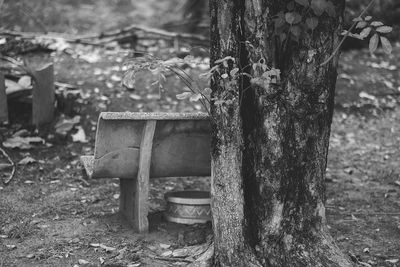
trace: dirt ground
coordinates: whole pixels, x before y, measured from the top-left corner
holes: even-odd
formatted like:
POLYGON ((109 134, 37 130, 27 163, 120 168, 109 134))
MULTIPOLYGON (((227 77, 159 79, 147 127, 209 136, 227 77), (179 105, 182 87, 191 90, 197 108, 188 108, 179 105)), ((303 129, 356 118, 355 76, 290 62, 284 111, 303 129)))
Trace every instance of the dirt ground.
MULTIPOLYGON (((152 78, 149 74, 140 77, 135 90, 128 90, 122 86, 123 64, 129 51, 118 46, 98 47, 70 44, 71 51, 78 51, 81 56, 76 58, 64 52, 55 52, 50 55, 37 54, 26 57, 54 61, 57 81, 78 86, 82 94, 71 109, 59 108, 57 115, 81 115, 80 123, 87 136, 87 143, 73 142, 70 134, 65 137, 54 135, 54 124, 40 133, 47 142, 27 150, 5 149, 16 163, 29 156, 35 159, 35 163, 18 166, 14 177, 9 185, 0 185, 0 267, 29 266, 186 266, 190 260, 189 254, 206 242, 211 232, 211 225, 185 226, 167 222, 161 217, 165 206, 163 196, 165 192, 177 189, 209 189, 209 178, 173 178, 152 180, 150 195, 150 234, 136 234, 118 215, 119 179, 85 180, 78 156, 93 154, 97 116, 102 111, 194 111, 203 109, 198 103, 176 100, 175 95, 181 92, 183 84, 172 76, 167 79, 164 93, 157 88, 147 88, 152 78)), ((396 44, 391 57, 379 52, 373 57, 365 50, 343 52, 341 59, 327 173, 327 218, 329 227, 340 248, 362 266, 400 266, 400 83, 399 71, 400 45, 396 44)), ((156 26, 178 17, 179 6, 176 1, 95 1, 43 1, 34 6, 28 1, 20 1, 24 6, 7 5, 0 20, 8 29, 27 31, 40 31, 44 27, 49 31, 77 34, 91 33, 114 29, 134 23, 156 26), (16 17, 17 10, 26 10, 16 17)), ((29 106, 13 103, 10 107, 11 125, 0 127, 0 141, 2 142, 21 129, 26 129, 34 135, 34 129, 28 124, 29 106)), ((139 44, 149 51, 163 57, 177 54, 173 42, 157 40, 143 42, 139 44)), ((9 172, 2 172, 0 178, 7 179, 9 172)), ((6 160, 0 156, 0 164, 6 160)))

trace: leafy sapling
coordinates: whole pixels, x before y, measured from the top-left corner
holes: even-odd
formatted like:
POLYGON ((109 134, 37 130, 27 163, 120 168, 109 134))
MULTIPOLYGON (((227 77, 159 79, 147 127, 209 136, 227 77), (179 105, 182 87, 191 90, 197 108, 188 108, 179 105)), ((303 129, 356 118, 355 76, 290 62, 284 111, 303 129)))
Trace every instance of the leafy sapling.
MULTIPOLYGON (((306 37, 312 36, 320 25, 323 16, 336 17, 336 11, 332 0, 293 0, 287 4, 286 9, 275 14, 269 14, 269 20, 273 22, 273 35, 277 42, 277 49, 285 50, 290 42, 300 43, 306 37)), ((136 75, 140 70, 147 70, 156 74, 158 78, 153 84, 159 86, 160 93, 164 90, 163 85, 169 72, 175 75, 187 86, 187 90, 175 96, 181 100, 199 101, 208 113, 211 102, 215 105, 222 106, 229 103, 228 91, 224 99, 224 94, 217 99, 211 99, 211 89, 203 86, 186 72, 181 66, 185 64, 197 65, 193 57, 189 56, 183 59, 175 58, 164 60, 145 53, 143 56, 135 58, 128 63, 128 71, 125 76, 124 83, 131 87, 136 75)), ((280 82, 280 70, 267 63, 262 51, 254 51, 253 55, 257 55, 258 59, 249 59, 251 72, 244 71, 248 66, 238 66, 233 57, 229 56, 217 60, 207 73, 200 74, 198 78, 209 82, 217 77, 221 87, 229 88, 228 84, 235 80, 241 79, 245 76, 249 78, 250 86, 242 91, 248 90, 253 86, 257 86, 267 90, 268 94, 272 95, 276 93, 276 89, 280 82)), ((329 63, 334 57, 347 37, 357 38, 363 40, 369 38, 369 50, 372 55, 381 43, 384 52, 388 54, 392 53, 392 47, 386 35, 392 31, 391 27, 366 15, 367 10, 372 6, 375 0, 371 0, 367 6, 357 18, 353 19, 353 24, 349 29, 342 32, 343 38, 333 52, 320 66, 329 63)), ((254 49, 249 42, 244 43, 248 49, 254 49)), ((313 56, 316 51, 309 51, 309 61, 313 56)))

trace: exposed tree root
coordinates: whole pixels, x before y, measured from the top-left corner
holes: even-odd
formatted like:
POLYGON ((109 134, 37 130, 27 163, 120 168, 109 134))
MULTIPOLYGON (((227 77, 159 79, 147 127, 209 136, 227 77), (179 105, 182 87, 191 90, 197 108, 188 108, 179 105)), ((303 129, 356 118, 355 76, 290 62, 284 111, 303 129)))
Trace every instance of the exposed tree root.
POLYGON ((350 260, 335 244, 332 237, 324 230, 323 230, 314 236, 310 236, 300 240, 291 240, 292 236, 286 236, 282 242, 276 243, 265 244, 263 249, 257 250, 257 258, 260 259, 262 266, 277 266, 309 267, 349 267, 354 265, 350 260))
POLYGON ((187 266, 192 267, 229 266, 239 266, 257 267, 261 266, 276 267, 280 267, 284 266, 291 267, 350 267, 355 265, 334 243, 332 237, 324 231, 316 237, 305 239, 302 243, 297 242, 290 247, 288 242, 283 248, 282 245, 270 244, 266 245, 265 250, 259 249, 253 252, 249 250, 241 253, 238 257, 236 264, 232 262, 226 262, 223 258, 219 259, 214 254, 214 243, 212 242, 209 246, 195 261, 187 266))

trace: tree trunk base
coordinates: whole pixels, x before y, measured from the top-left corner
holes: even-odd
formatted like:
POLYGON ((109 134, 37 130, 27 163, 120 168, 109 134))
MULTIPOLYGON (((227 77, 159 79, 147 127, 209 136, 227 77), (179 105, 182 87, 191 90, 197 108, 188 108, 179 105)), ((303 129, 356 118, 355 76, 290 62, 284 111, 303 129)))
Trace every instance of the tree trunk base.
POLYGON ((261 266, 293 266, 300 267, 304 266, 321 267, 349 267, 354 265, 350 260, 337 246, 334 242, 332 237, 325 231, 321 231, 314 236, 308 237, 303 240, 292 241, 290 236, 286 236, 284 243, 274 247, 274 244, 269 244, 265 246, 265 250, 260 250, 257 254, 261 266))
POLYGON ((192 267, 205 266, 238 266, 260 267, 262 266, 275 267, 348 267, 355 266, 355 263, 351 262, 349 258, 337 247, 332 238, 328 233, 324 231, 311 238, 307 238, 302 241, 291 242, 287 240, 284 246, 277 246, 277 244, 270 244, 266 245, 264 250, 257 248, 255 252, 246 251, 242 252, 236 259, 240 258, 240 262, 226 262, 226 259, 220 258, 216 255, 214 255, 213 262, 210 254, 195 265, 189 265, 192 267), (294 243, 293 247, 288 243, 294 243))

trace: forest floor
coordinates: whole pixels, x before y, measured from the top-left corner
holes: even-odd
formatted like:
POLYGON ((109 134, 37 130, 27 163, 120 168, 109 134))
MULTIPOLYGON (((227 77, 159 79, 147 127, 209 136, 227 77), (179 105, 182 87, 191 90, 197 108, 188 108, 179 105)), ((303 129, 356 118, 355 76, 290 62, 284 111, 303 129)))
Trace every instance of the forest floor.
MULTIPOLYGON (((170 190, 183 189, 209 190, 209 178, 172 178, 151 180, 150 197, 150 234, 136 234, 118 215, 119 184, 117 179, 84 180, 78 156, 93 154, 97 116, 102 111, 197 111, 203 108, 197 103, 176 100, 175 94, 182 92, 183 83, 174 77, 167 77, 164 93, 148 85, 153 78, 148 73, 140 76, 135 90, 129 90, 122 86, 123 66, 128 50, 117 46, 99 47, 70 44, 71 51, 80 51, 82 57, 74 58, 64 52, 55 52, 45 56, 36 54, 30 57, 54 61, 57 81, 75 85, 82 92, 70 110, 58 109, 57 120, 64 113, 81 115, 79 125, 85 130, 87 142, 74 142, 69 134, 64 137, 57 136, 52 129, 45 129, 45 144, 35 146, 28 150, 6 149, 15 163, 30 156, 36 161, 29 164, 18 164, 14 178, 9 185, 0 185, 0 266, 115 266, 185 266, 193 249, 205 243, 211 232, 210 224, 186 226, 166 222, 160 215, 165 207, 163 195, 170 190)), ((327 171, 327 218, 330 231, 340 248, 363 266, 400 266, 400 76, 400 45, 396 44, 392 55, 387 56, 380 52, 373 57, 365 50, 343 52, 341 57, 327 171)), ((45 26, 50 31, 74 34, 99 32, 135 23, 154 26, 172 19, 178 14, 170 6, 178 1, 143 1, 139 4, 128 1, 70 1, 36 1, 46 8, 37 8, 30 13, 15 18, 16 7, 6 5, 7 24, 10 29, 26 31, 38 31, 45 26)), ((10 125, 0 127, 0 144, 18 131, 25 129, 33 135, 35 130, 29 125, 29 108, 13 102, 10 106, 10 125)), ((147 41, 143 43, 138 42, 148 51, 165 58, 177 55, 176 44, 162 40, 147 41)), ((187 71, 194 75, 204 70, 188 67, 187 71)), ((2 171, 0 178, 6 179, 10 173, 2 171)), ((29 7, 29 1, 19 1, 26 4, 25 8, 29 7)), ((5 159, 0 157, 0 163, 5 163, 5 159)))

